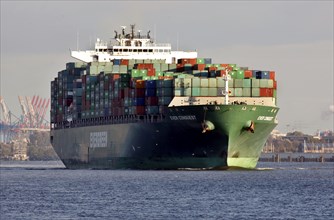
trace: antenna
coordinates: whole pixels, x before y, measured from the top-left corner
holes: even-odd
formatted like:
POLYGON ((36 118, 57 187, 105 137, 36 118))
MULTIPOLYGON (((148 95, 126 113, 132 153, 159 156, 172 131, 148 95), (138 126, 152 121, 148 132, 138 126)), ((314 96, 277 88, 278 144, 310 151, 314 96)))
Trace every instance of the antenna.
POLYGON ((179 49, 179 32, 177 32, 177 52, 179 49))
POLYGON ((156 28, 156 24, 154 24, 154 41, 157 42, 156 35, 156 31, 157 33, 156 28))
POLYGON ((121 26, 122 28, 122 34, 124 37, 125 33, 125 30, 126 26, 121 26))
POLYGON ((77 29, 77 52, 79 49, 78 50, 79 47, 79 31, 77 29))

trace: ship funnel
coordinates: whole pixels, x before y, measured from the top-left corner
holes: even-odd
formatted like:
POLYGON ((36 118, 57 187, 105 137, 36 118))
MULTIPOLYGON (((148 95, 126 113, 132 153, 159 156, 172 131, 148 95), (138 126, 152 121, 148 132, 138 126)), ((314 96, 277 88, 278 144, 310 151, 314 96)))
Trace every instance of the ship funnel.
POLYGON ((202 124, 202 129, 203 127, 202 133, 205 133, 207 131, 211 131, 215 129, 215 127, 213 123, 211 121, 205 120, 202 124))
POLYGON ((254 133, 255 129, 254 126, 254 122, 250 120, 246 122, 244 126, 244 129, 247 131, 251 131, 249 132, 254 133))

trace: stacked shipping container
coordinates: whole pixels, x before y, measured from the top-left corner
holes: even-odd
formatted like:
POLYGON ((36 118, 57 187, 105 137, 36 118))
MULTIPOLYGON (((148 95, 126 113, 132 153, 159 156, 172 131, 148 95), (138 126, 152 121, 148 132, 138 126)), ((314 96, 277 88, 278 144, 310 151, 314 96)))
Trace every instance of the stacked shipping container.
POLYGON ((79 62, 75 63, 68 63, 65 70, 59 72, 57 77, 51 83, 51 123, 58 123, 67 120, 86 119, 113 116, 136 115, 154 115, 163 114, 174 96, 223 96, 225 84, 223 77, 228 69, 231 77, 229 84, 230 96, 243 97, 276 97, 276 89, 275 72, 269 71, 248 70, 248 68, 242 67, 238 67, 234 64, 212 64, 210 59, 197 58, 199 59, 180 59, 177 64, 166 64, 164 60, 113 60, 113 62, 94 62, 87 64, 79 62))

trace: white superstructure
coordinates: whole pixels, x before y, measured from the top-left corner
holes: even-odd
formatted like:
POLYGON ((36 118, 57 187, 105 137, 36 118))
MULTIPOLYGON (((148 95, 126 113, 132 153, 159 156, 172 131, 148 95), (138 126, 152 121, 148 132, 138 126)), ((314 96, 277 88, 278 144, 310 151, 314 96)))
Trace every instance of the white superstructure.
POLYGON ((135 25, 131 25, 131 33, 126 34, 125 31, 126 26, 122 26, 122 33, 118 34, 115 30, 115 43, 111 42, 105 42, 99 39, 98 38, 95 44, 95 50, 79 51, 71 51, 71 56, 77 59, 88 63, 96 61, 99 62, 109 62, 115 59, 152 59, 150 60, 159 59, 166 60, 166 63, 176 63, 178 59, 183 58, 197 58, 197 52, 171 51, 171 44, 167 43, 162 44, 154 43, 150 36, 150 30, 146 35, 142 35, 140 30, 135 33, 135 25))

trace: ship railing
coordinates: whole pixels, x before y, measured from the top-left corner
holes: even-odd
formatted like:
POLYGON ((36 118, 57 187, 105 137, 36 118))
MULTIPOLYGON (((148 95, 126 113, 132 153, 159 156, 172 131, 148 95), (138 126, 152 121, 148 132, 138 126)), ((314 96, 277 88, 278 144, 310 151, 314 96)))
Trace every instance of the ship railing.
POLYGON ((108 116, 103 117, 99 117, 84 119, 78 119, 71 121, 66 121, 55 123, 53 124, 52 129, 53 130, 69 128, 84 127, 91 126, 106 125, 115 124, 136 123, 152 123, 163 122, 164 118, 166 117, 162 114, 158 114, 160 115, 143 115, 139 116, 133 115, 108 116))
POLYGON ((131 47, 135 48, 150 47, 166 47, 171 48, 171 44, 169 43, 149 43, 149 42, 144 44, 140 46, 122 46, 118 43, 110 42, 96 42, 95 44, 95 48, 106 48, 106 47, 110 48, 116 46, 128 48, 131 47))

